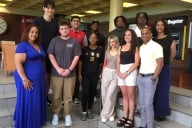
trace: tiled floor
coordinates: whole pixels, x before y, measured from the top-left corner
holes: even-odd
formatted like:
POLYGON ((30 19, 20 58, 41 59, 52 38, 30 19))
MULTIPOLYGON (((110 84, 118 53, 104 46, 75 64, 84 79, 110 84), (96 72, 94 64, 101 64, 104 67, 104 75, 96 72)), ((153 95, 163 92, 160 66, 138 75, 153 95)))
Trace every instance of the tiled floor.
MULTIPOLYGON (((73 125, 70 127, 68 128, 111 128, 108 125, 100 122, 99 111, 99 101, 98 101, 94 103, 93 107, 94 119, 87 119, 87 121, 82 121, 80 120, 81 106, 80 104, 76 105, 78 104, 73 104, 73 110, 72 115, 73 125)), ((64 119, 63 115, 60 115, 60 119, 59 124, 57 127, 62 128, 64 127, 64 119)), ((53 128, 53 126, 51 124, 51 118, 52 118, 50 114, 49 119, 49 121, 47 123, 43 128, 53 128)), ((113 126, 115 126, 115 122, 113 122, 113 126)))

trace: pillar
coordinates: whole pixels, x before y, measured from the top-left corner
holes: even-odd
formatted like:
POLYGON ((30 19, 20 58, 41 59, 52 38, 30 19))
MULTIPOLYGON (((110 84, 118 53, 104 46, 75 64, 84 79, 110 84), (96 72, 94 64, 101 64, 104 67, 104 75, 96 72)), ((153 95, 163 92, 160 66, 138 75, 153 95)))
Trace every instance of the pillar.
POLYGON ((115 17, 121 15, 122 15, 123 7, 123 0, 110 0, 110 10, 109 15, 110 13, 109 20, 109 31, 113 30, 115 28, 114 23, 115 22, 113 22, 115 17))

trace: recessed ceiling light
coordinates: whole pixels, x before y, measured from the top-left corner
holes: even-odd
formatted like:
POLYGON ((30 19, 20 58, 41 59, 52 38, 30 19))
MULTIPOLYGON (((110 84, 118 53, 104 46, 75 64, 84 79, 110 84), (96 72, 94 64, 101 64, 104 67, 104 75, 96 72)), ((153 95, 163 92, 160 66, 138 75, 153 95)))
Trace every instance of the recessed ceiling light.
POLYGON ((184 2, 192 3, 192 0, 180 0, 184 2))
POLYGON ((14 1, 12 0, 4 0, 7 1, 14 1))
POLYGON ((132 6, 137 6, 138 4, 131 3, 125 2, 123 2, 123 7, 125 8, 134 7, 132 6))
POLYGON ((87 11, 85 11, 85 13, 96 14, 103 13, 101 11, 89 10, 87 11))
POLYGON ((78 14, 72 14, 69 16, 75 16, 84 17, 86 15, 78 14))
POLYGON ((0 5, 1 7, 5 7, 7 5, 3 3, 0 3, 0 5))

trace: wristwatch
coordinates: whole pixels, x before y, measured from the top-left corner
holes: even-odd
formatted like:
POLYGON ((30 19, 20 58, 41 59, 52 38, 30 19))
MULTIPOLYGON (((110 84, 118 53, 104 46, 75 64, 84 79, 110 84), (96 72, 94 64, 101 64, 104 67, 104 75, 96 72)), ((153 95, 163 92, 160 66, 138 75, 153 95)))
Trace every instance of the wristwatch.
POLYGON ((128 71, 126 71, 129 76, 130 72, 128 71))

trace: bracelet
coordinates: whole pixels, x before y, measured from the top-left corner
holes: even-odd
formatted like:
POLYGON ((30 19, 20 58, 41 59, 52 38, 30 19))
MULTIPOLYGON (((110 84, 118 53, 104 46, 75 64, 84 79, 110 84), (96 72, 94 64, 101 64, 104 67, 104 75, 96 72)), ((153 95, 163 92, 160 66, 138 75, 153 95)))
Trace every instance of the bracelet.
POLYGON ((22 81, 24 84, 27 80, 28 79, 23 79, 22 81))

